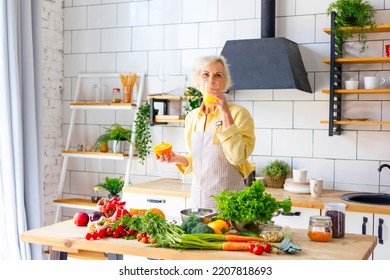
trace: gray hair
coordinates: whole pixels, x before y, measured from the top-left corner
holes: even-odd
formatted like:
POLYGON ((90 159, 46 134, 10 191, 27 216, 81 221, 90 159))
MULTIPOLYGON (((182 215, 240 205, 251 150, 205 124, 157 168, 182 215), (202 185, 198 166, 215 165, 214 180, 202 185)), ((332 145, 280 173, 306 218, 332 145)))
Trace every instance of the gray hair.
POLYGON ((215 55, 208 55, 210 56, 205 56, 198 58, 195 62, 193 66, 192 71, 190 78, 191 83, 196 86, 198 86, 198 81, 201 74, 201 69, 205 67, 205 66, 216 62, 220 62, 222 65, 224 69, 224 73, 226 81, 226 85, 224 89, 224 91, 228 90, 232 85, 233 84, 229 68, 229 66, 225 58, 226 57, 215 55))

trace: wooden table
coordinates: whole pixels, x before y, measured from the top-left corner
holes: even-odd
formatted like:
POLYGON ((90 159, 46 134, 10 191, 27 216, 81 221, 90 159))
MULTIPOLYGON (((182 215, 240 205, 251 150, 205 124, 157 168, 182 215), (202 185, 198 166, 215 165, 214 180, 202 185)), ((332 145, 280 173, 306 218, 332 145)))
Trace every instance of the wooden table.
POLYGON ((159 248, 155 248, 134 240, 129 240, 110 238, 106 238, 99 240, 86 240, 85 235, 87 231, 87 227, 77 227, 71 220, 24 232, 20 235, 23 242, 52 246, 52 250, 75 254, 79 254, 99 252, 109 253, 123 255, 130 255, 157 259, 184 260, 220 260, 224 259, 239 260, 257 260, 261 259, 280 260, 336 260, 340 259, 349 260, 355 260, 368 259, 372 253, 377 243, 377 238, 373 236, 353 234, 346 234, 344 239, 333 239, 326 243, 310 241, 307 235, 307 230, 299 229, 291 229, 293 241, 302 248, 302 251, 294 255, 270 253, 259 256, 246 252, 232 252, 213 250, 185 250, 181 251, 172 249, 159 248))

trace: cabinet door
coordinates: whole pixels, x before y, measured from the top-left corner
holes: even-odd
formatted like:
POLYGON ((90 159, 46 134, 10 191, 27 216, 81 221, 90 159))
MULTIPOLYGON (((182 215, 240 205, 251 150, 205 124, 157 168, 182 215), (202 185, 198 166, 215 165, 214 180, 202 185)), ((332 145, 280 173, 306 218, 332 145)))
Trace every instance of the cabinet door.
POLYGON ((374 233, 377 237, 378 238, 376 247, 373 254, 373 259, 378 260, 390 260, 390 215, 380 214, 374 214, 374 233))
POLYGON ((158 195, 141 194, 133 193, 123 193, 123 200, 126 201, 126 206, 129 208, 138 208, 142 209, 157 208, 161 209, 164 213, 168 221, 173 220, 177 221, 177 222, 181 223, 181 219, 180 212, 181 210, 186 209, 186 199, 183 197, 178 197, 158 195))
POLYGON ((288 227, 295 228, 306 229, 308 228, 309 220, 310 216, 319 215, 320 215, 320 209, 294 207, 293 207, 292 206, 291 212, 287 214, 282 213, 276 217, 273 218, 276 224, 283 226, 290 226, 288 227))
POLYGON ((375 216, 371 213, 355 212, 346 212, 345 225, 345 232, 348 233, 362 234, 371 235, 373 234, 373 216, 375 216))

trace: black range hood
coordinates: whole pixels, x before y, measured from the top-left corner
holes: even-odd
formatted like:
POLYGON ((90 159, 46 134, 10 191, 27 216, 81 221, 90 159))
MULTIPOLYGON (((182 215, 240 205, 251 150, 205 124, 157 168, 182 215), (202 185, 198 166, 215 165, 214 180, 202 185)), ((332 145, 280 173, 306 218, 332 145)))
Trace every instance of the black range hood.
POLYGON ((227 60, 230 67, 232 78, 234 83, 231 89, 235 90, 244 89, 296 89, 307 92, 312 93, 312 91, 299 49, 297 44, 285 38, 279 37, 275 38, 275 0, 262 0, 261 5, 261 39, 232 40, 228 40, 225 44, 221 53, 227 60))

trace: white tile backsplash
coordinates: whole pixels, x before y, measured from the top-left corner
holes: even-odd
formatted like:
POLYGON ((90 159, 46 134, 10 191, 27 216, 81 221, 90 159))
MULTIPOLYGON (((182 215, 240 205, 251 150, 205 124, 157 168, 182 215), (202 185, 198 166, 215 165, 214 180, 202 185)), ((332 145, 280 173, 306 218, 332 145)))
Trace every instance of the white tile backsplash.
POLYGON ((257 128, 292 128, 292 124, 293 120, 292 118, 293 106, 293 102, 262 102, 258 101, 260 102, 255 102, 254 107, 254 113, 253 117, 257 128))
POLYGON ((131 29, 129 28, 117 28, 113 29, 105 29, 101 30, 101 52, 123 52, 127 51, 127 52, 131 51, 131 29))
POLYGON ((162 26, 147 26, 145 27, 137 27, 133 28, 132 37, 132 51, 159 50, 163 49, 164 27, 162 26))
POLYGON ((255 0, 242 0, 238 1, 234 0, 225 0, 221 1, 222 0, 219 1, 218 10, 218 20, 227 20, 242 19, 246 19, 255 18, 256 4, 255 0))
POLYGON ((230 40, 234 39, 235 29, 234 21, 222 21, 224 22, 219 22, 203 23, 199 24, 199 48, 222 47, 225 45, 226 40, 230 40))
POLYGON ((317 158, 323 158, 346 159, 356 159, 357 141, 357 132, 347 131, 343 132, 342 135, 329 137, 328 134, 328 130, 315 130, 313 142, 314 142, 313 156, 317 158))
POLYGON ((183 0, 183 23, 194 22, 201 22, 216 21, 218 17, 218 0, 199 0, 195 1, 191 0, 183 0))
POLYGON ((93 53, 99 52, 101 51, 101 47, 100 40, 101 42, 100 30, 81 30, 77 31, 72 31, 72 53, 88 53, 95 52, 93 53))
POLYGON ((390 143, 390 132, 386 131, 381 132, 379 131, 373 132, 375 131, 358 131, 358 140, 357 155, 358 159, 367 160, 388 160, 390 157, 390 151, 389 147, 390 143))
POLYGON ((285 156, 294 157, 298 156, 305 157, 313 157, 313 134, 312 130, 293 130, 273 129, 272 134, 272 156, 285 156))
POLYGON ((276 20, 276 37, 284 37, 299 44, 306 43, 310 43, 315 41, 315 16, 311 15, 309 16, 283 17, 276 20))
POLYGON ((88 6, 87 17, 87 28, 91 29, 98 28, 109 28, 116 27, 117 21, 117 12, 116 5, 90 5, 92 6, 88 6))
POLYGON ((198 40, 198 24, 192 24, 170 25, 165 26, 164 35, 164 49, 182 49, 197 48, 199 43, 198 40))
POLYGON ((117 11, 118 18, 117 19, 117 27, 137 26, 141 26, 148 25, 149 17, 149 8, 148 10, 149 5, 148 1, 144 1, 140 2, 137 2, 118 4, 117 11))
POLYGON ((64 30, 70 30, 85 29, 87 26, 87 7, 70 7, 68 8, 64 8, 64 30))
POLYGON ((325 117, 329 109, 328 102, 324 101, 309 102, 303 101, 295 101, 293 111, 293 127, 296 129, 326 129, 327 127, 321 124, 320 121, 327 118, 325 117))

